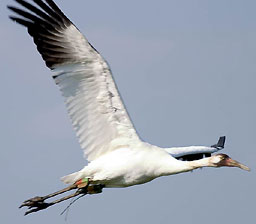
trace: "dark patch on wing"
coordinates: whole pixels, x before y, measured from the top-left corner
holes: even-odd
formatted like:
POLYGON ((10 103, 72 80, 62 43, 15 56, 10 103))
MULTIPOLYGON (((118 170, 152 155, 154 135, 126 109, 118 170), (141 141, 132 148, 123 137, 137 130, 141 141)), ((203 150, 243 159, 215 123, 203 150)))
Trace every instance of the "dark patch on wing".
POLYGON ((210 157, 211 155, 211 153, 197 153, 199 154, 194 154, 186 155, 178 157, 175 157, 176 159, 184 161, 190 161, 197 160, 201 159, 205 157, 210 157))
POLYGON ((69 27, 72 23, 64 14, 52 0, 45 0, 45 2, 41 0, 33 0, 36 6, 33 5, 23 0, 14 0, 29 11, 27 11, 11 6, 7 7, 21 17, 11 16, 10 15, 10 19, 28 28, 28 32, 33 38, 34 42, 37 46, 37 48, 45 62, 47 66, 52 69, 57 65, 62 64, 68 63, 72 62, 72 49, 68 42, 65 42, 65 37, 64 33, 65 29, 69 27))

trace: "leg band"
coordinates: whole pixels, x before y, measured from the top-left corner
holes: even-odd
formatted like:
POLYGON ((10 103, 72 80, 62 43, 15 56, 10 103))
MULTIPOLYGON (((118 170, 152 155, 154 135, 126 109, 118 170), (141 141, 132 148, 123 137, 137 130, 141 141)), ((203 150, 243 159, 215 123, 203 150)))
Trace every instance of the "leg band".
POLYGON ((78 188, 82 188, 87 186, 89 183, 89 179, 87 178, 83 178, 79 180, 75 182, 75 183, 78 188))

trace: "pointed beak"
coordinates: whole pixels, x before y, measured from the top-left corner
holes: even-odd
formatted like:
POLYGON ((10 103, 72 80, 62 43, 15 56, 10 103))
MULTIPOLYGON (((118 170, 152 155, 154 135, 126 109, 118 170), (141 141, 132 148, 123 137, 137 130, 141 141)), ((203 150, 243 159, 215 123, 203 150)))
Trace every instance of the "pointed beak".
POLYGON ((226 166, 233 167, 237 167, 247 171, 250 171, 250 168, 245 165, 242 164, 237 161, 230 158, 227 158, 225 161, 224 165, 226 166))

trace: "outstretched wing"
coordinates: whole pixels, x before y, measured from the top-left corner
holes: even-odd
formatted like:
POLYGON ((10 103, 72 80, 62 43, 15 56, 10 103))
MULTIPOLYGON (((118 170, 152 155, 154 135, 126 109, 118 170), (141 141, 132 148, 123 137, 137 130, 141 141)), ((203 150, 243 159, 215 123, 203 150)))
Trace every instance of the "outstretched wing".
POLYGON ((210 157, 212 153, 216 152, 223 149, 225 144, 225 140, 226 138, 225 136, 221 136, 216 144, 210 146, 195 146, 183 147, 179 147, 165 148, 164 150, 177 159, 185 161, 190 161, 200 159, 206 157, 210 157))
POLYGON ((106 62, 101 56, 90 44, 86 39, 74 25, 63 13, 52 0, 32 0, 35 4, 33 5, 23 0, 15 0, 26 9, 25 10, 9 6, 7 7, 20 16, 10 16, 11 19, 28 28, 28 33, 32 36, 37 48, 46 64, 53 72, 53 77, 56 83, 59 87, 64 97, 68 112, 82 148, 87 159, 91 161, 104 154, 118 148, 128 146, 135 142, 140 141, 122 102, 108 66, 106 62))

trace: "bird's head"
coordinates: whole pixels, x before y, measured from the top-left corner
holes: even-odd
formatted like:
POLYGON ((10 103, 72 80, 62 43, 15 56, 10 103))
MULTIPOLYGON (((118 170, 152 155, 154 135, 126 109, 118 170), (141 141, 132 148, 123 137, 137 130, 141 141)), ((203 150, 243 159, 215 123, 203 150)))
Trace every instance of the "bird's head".
POLYGON ((211 165, 215 167, 221 167, 225 166, 230 167, 237 167, 245 170, 250 171, 250 168, 242 164, 235 160, 231 159, 228 155, 224 154, 217 154, 210 157, 210 159, 211 165))

